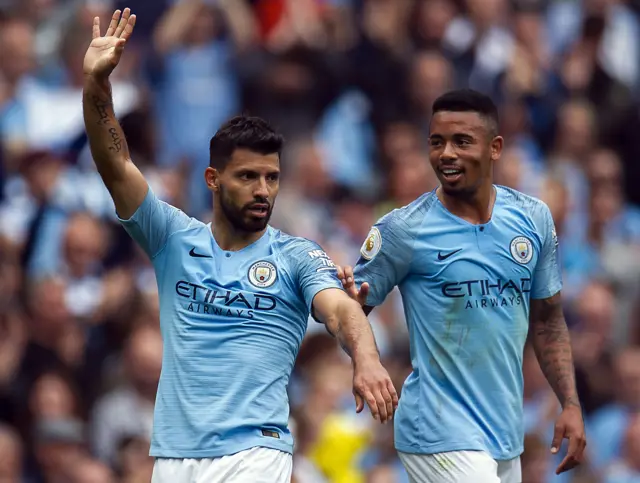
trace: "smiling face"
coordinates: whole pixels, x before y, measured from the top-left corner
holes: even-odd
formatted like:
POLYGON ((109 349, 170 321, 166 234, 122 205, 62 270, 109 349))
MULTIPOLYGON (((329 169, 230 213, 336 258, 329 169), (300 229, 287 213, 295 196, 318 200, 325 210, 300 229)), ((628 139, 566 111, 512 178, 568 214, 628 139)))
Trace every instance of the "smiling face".
POLYGON ((470 111, 442 111, 435 112, 431 120, 429 141, 430 149, 430 162, 440 182, 445 193, 454 196, 473 196, 482 185, 492 183, 493 162, 499 159, 503 144, 503 139, 495 134, 496 130, 495 123, 478 112, 470 111))

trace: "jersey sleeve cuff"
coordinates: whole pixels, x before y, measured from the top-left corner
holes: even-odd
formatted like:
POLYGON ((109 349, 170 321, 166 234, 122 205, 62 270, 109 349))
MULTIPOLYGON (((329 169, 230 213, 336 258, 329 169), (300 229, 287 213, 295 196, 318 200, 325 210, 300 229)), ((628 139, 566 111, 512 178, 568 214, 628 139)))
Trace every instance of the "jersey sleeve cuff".
POLYGON ((562 289, 562 284, 555 284, 555 285, 548 287, 544 290, 533 292, 531 294, 531 299, 537 300, 546 299, 554 296, 559 293, 562 289))
POLYGON ((121 218, 116 210, 116 214, 117 220, 121 223, 125 225, 129 225, 135 223, 140 214, 147 210, 150 205, 153 204, 156 199, 155 193, 154 193, 149 185, 145 197, 140 205, 132 215, 127 219, 121 218))
POLYGON ((320 285, 314 287, 310 290, 311 296, 309 299, 308 306, 309 313, 316 322, 321 323, 315 316, 313 309, 313 302, 318 294, 323 291, 329 289, 338 289, 343 290, 340 284, 336 282, 335 284, 329 283, 330 284, 320 285))

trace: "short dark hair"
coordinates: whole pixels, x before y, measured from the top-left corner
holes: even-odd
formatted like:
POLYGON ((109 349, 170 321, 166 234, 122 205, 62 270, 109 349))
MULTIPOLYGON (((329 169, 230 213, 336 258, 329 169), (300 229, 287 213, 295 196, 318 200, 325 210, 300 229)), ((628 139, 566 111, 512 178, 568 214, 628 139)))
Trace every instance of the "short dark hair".
POLYGON ((477 91, 469 89, 461 89, 447 92, 436 99, 432 106, 432 113, 447 111, 452 112, 475 112, 488 121, 490 131, 493 136, 497 135, 499 123, 499 119, 497 107, 490 97, 477 91))
POLYGON ((253 152, 265 155, 276 153, 280 156, 284 142, 283 136, 275 131, 263 118, 241 115, 232 118, 223 124, 210 140, 210 166, 217 169, 224 169, 236 149, 246 149, 253 152))

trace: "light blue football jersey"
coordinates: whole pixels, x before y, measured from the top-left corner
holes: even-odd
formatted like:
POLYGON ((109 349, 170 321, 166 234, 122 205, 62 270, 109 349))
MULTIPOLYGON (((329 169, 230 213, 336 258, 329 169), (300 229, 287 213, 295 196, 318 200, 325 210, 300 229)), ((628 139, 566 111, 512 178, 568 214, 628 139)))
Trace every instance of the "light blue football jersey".
POLYGON ((164 342, 163 361, 156 402, 150 455, 157 457, 184 458, 211 458, 227 455, 258 446, 292 452, 293 442, 288 426, 289 410, 287 386, 306 327, 314 296, 326 288, 342 288, 333 264, 317 243, 290 236, 270 227, 259 240, 237 252, 224 251, 216 243, 210 226, 188 216, 176 208, 159 200, 149 188, 143 203, 129 220, 121 220, 128 233, 145 251, 153 262, 159 291, 160 326, 164 342))
POLYGON ((483 450, 499 461, 514 458, 523 452, 523 387, 522 364, 523 350, 528 331, 530 300, 550 297, 562 289, 561 277, 556 258, 556 235, 550 211, 543 202, 513 190, 499 186, 491 220, 484 225, 473 225, 450 213, 439 200, 435 192, 427 193, 409 205, 391 212, 378 221, 363 244, 355 272, 356 283, 369 282, 371 286, 366 305, 378 306, 396 285, 400 288, 409 332, 412 372, 405 382, 395 418, 395 445, 400 452, 428 454, 460 450, 483 450))

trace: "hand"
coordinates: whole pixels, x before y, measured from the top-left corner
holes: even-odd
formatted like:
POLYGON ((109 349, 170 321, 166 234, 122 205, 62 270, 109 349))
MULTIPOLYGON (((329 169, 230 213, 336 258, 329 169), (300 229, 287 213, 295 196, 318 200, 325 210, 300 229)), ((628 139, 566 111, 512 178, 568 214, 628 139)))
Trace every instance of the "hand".
POLYGON ((126 42, 132 33, 136 22, 136 16, 130 14, 130 9, 126 8, 121 16, 120 10, 116 10, 113 15, 105 36, 101 36, 100 31, 100 24, 99 17, 95 17, 93 23, 93 37, 90 45, 85 55, 83 67, 84 74, 99 79, 107 78, 118 64, 120 60, 126 42))
POLYGON ((373 417, 383 423, 391 420, 398 405, 398 397, 394 386, 388 373, 377 357, 372 357, 364 361, 358 361, 354 362, 354 368, 353 391, 356 403, 356 412, 359 413, 363 410, 365 400, 370 409, 373 417))
POLYGON ((567 454, 556 470, 556 475, 575 468, 582 462, 584 450, 586 446, 586 439, 583 419, 580 406, 572 405, 566 407, 562 412, 556 421, 551 451, 554 455, 557 453, 564 438, 569 439, 569 445, 567 454))
POLYGON ((369 291, 369 284, 365 281, 361 286, 359 290, 358 290, 355 284, 352 267, 348 266, 343 267, 337 266, 337 274, 342 283, 345 290, 350 297, 358 302, 361 306, 365 305, 369 291))

